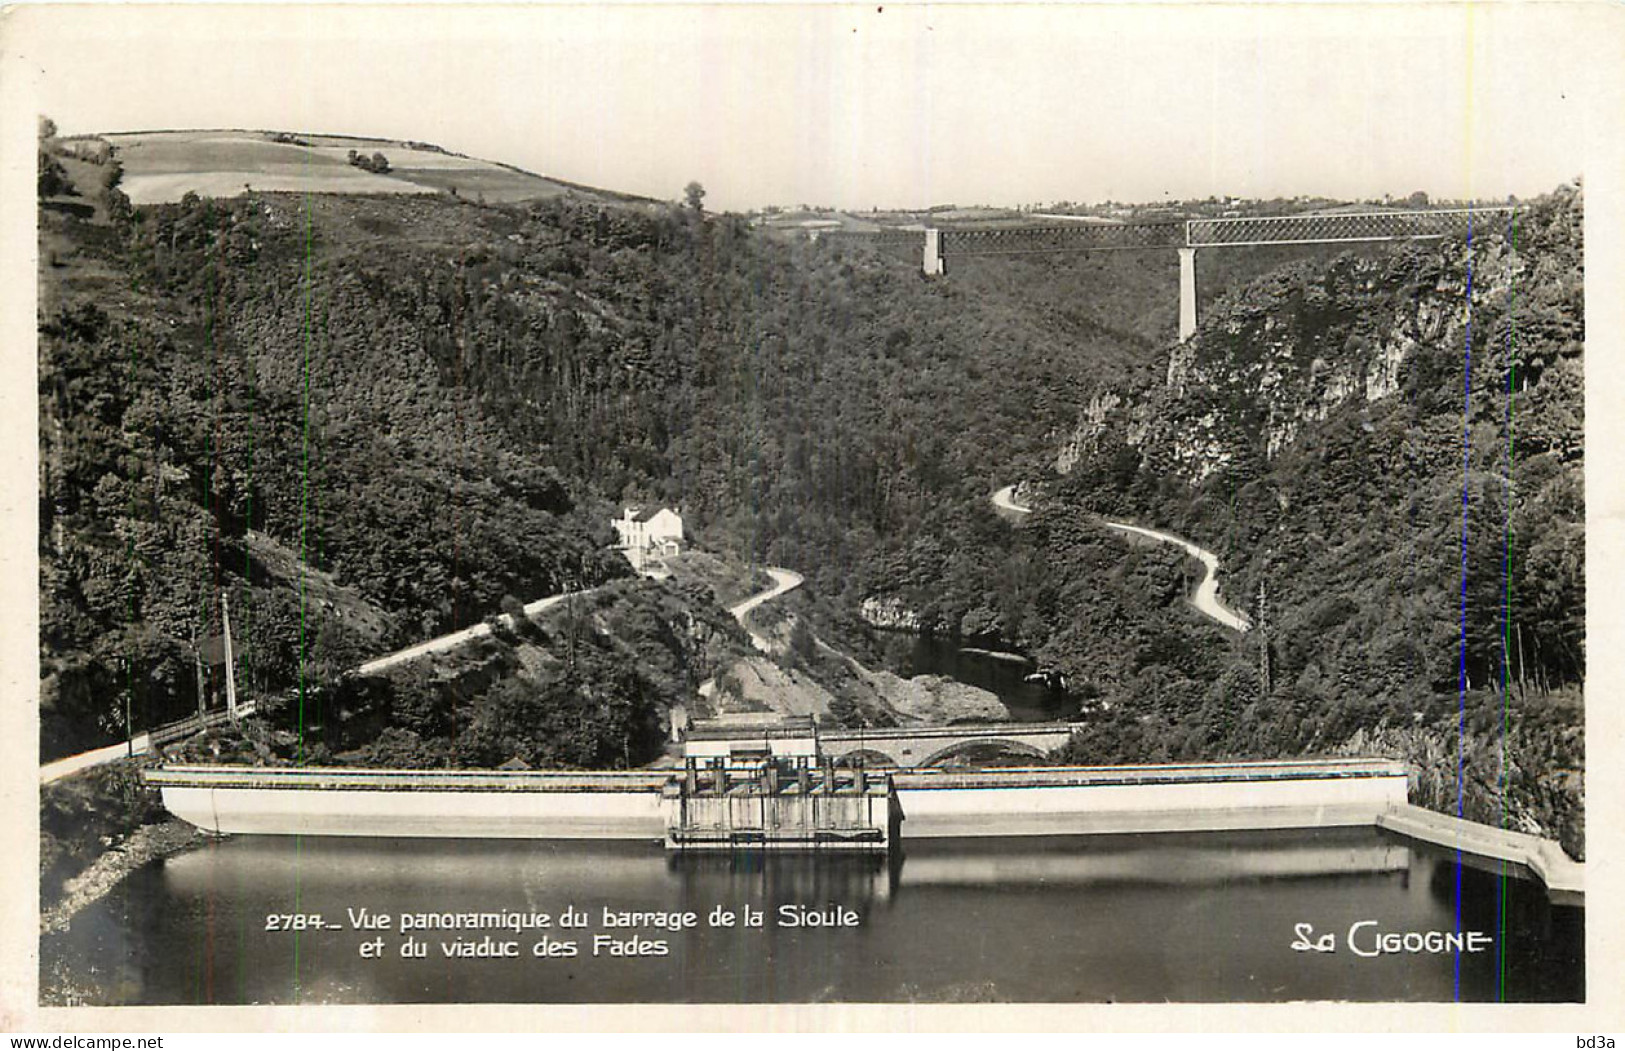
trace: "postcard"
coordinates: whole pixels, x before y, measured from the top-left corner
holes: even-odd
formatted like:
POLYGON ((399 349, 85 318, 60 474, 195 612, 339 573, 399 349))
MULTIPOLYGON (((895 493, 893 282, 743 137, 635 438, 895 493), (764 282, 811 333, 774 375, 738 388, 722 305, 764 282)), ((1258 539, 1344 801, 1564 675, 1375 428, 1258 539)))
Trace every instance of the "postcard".
POLYGON ((9 516, 7 1028, 20 1031, 581 1027, 1014 1027, 1607 1030, 1620 972, 1607 814, 1618 802, 1616 401, 1622 14, 1606 5, 648 5, 644 6, 19 6, 4 12, 9 516))

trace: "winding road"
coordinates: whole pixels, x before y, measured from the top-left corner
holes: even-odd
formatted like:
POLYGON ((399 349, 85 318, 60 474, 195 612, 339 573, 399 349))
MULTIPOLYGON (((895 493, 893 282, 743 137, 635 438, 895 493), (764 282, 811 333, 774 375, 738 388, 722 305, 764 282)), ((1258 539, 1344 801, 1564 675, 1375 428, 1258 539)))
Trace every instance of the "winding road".
POLYGON ((801 586, 805 578, 799 573, 780 567, 762 567, 774 580, 774 586, 730 607, 729 613, 745 627, 755 648, 765 653, 770 650, 770 640, 750 630, 744 619, 748 613, 763 604, 801 586))
POLYGON ((49 784, 78 772, 131 756, 146 755, 151 749, 150 735, 143 732, 130 741, 118 743, 43 764, 40 769, 40 784, 49 784))
MULTIPOLYGON (((774 580, 773 586, 730 607, 729 612, 747 632, 754 646, 758 651, 766 653, 771 652, 771 643, 769 639, 751 630, 744 618, 748 613, 767 602, 801 586, 805 578, 799 573, 780 567, 762 567, 774 580)), ((714 677, 708 679, 698 687, 697 691, 701 697, 709 699, 714 695, 716 682, 714 677)))
POLYGON ((1002 488, 993 494, 992 501, 997 508, 1010 512, 1023 515, 1033 513, 1031 508, 1015 503, 1014 496, 1015 485, 1010 485, 1002 488))
POLYGON ((1222 625, 1244 633, 1252 627, 1249 619, 1225 606, 1218 598, 1217 572, 1219 561, 1216 555, 1182 538, 1169 534, 1125 523, 1104 522, 1108 528, 1134 533, 1163 542, 1180 546, 1204 565, 1206 572, 1189 600, 1197 610, 1222 625))
MULTIPOLYGON (((356 672, 362 676, 373 675, 390 668, 436 653, 454 649, 490 634, 491 629, 488 623, 482 622, 465 629, 435 638, 375 659, 360 666, 356 672)), ((533 616, 563 602, 572 595, 586 595, 597 589, 587 589, 570 592, 564 592, 526 604, 524 611, 527 616, 533 616)), ((504 614, 503 619, 513 628, 512 618, 504 614)))
MULTIPOLYGON (((1220 624, 1239 632, 1247 632, 1252 626, 1249 618, 1226 607, 1218 597, 1217 573, 1219 561, 1216 555, 1183 538, 1163 532, 1126 523, 1108 521, 1103 523, 1108 528, 1140 535, 1162 542, 1178 545, 1202 563, 1206 572, 1189 599, 1199 612, 1220 624)), ((1032 509, 1014 502, 1014 484, 1000 489, 992 495, 993 504, 999 509, 1021 515, 1030 514, 1032 509)))
MULTIPOLYGON (((465 629, 425 641, 367 662, 356 669, 359 675, 374 675, 391 668, 434 654, 453 650, 490 634, 489 623, 482 622, 465 629)), ((44 764, 40 767, 40 782, 47 784, 77 773, 131 755, 144 755, 152 750, 149 734, 142 733, 131 742, 122 742, 44 764)), ((804 582, 802 575, 780 567, 762 567, 774 580, 773 586, 731 607, 728 612, 743 624, 746 614, 763 604, 801 586, 804 582)), ((524 608, 526 616, 533 616, 558 605, 573 595, 586 595, 597 589, 585 589, 551 596, 527 604, 524 608)), ((768 639, 747 628, 753 644, 758 650, 766 652, 771 647, 768 639)), ((503 619, 513 628, 512 618, 504 615, 503 619)))

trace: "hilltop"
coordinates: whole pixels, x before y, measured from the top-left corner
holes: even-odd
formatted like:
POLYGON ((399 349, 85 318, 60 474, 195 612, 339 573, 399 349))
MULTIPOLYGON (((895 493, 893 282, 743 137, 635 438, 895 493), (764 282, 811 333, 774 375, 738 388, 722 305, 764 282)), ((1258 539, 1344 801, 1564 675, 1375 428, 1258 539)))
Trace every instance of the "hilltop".
POLYGON ((589 200, 652 203, 642 198, 558 180, 511 166, 456 154, 429 143, 374 138, 235 129, 106 133, 63 140, 66 149, 88 156, 105 150, 124 167, 123 190, 133 205, 175 203, 189 193, 207 197, 233 197, 248 191, 379 195, 446 194, 497 203, 570 195, 589 200))

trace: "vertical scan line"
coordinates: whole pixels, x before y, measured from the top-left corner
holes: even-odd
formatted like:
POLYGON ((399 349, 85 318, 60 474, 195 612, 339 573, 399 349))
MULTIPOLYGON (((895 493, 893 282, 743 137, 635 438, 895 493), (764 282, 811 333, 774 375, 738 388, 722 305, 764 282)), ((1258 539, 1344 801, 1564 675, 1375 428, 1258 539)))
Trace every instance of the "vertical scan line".
MULTIPOLYGON (((303 315, 303 392, 301 452, 299 599, 299 638, 296 766, 304 765, 307 685, 307 594, 309 509, 311 496, 310 475, 312 389, 312 293, 313 221, 309 192, 303 198, 305 225, 304 267, 302 277, 304 306, 303 315)), ((294 933, 293 971, 293 1000, 298 1003, 300 986, 301 941, 300 932, 294 933)), ((299 860, 303 838, 295 835, 295 908, 297 912, 301 889, 299 860)))
MULTIPOLYGON (((253 556, 246 532, 255 528, 256 442, 258 399, 258 375, 254 344, 242 348, 245 393, 247 401, 245 420, 246 448, 246 484, 244 498, 243 593, 242 634, 249 659, 244 662, 250 670, 257 661, 255 618, 253 556)), ((247 911, 240 911, 236 976, 236 999, 238 1003, 247 1003, 249 966, 248 951, 249 921, 247 911)), ((267 698, 256 693, 251 670, 244 680, 248 697, 254 701, 257 711, 267 698)), ((257 685, 261 692, 267 688, 263 681, 257 685)))
MULTIPOLYGON (((1498 791, 1501 811, 1500 824, 1505 829, 1507 822, 1507 768, 1506 751, 1512 629, 1511 542, 1510 520, 1516 491, 1514 484, 1515 431, 1516 329, 1517 223, 1515 210, 1508 214, 1508 292, 1506 352, 1506 397, 1505 414, 1506 442, 1503 537, 1503 595, 1500 754, 1498 791)), ((1506 868, 1503 864, 1498 881, 1497 910, 1497 999, 1505 1003, 1507 954, 1506 937, 1507 881, 1506 868)))
MULTIPOLYGON (((203 293, 205 364, 213 364, 215 387, 213 402, 212 444, 205 468, 204 504, 207 515, 205 527, 213 532, 209 548, 209 579, 212 584, 205 607, 214 611, 207 622, 212 625, 222 622, 220 613, 222 588, 221 488, 223 445, 223 419, 225 407, 225 371, 217 336, 218 290, 217 259, 218 241, 214 234, 221 224, 211 199, 204 202, 205 229, 210 235, 204 250, 203 293)), ((210 894, 205 913, 205 933, 201 976, 203 1003, 214 1003, 214 961, 216 953, 216 895, 210 894)))
MULTIPOLYGON (((1457 818, 1464 817, 1464 803, 1468 678, 1468 562, 1471 462, 1472 310, 1473 280, 1473 223, 1469 212, 1467 232, 1463 401, 1463 458, 1462 509, 1460 546, 1460 610, 1459 625, 1457 774, 1456 778, 1457 818)), ((1462 875, 1463 853, 1459 846, 1456 851, 1455 880, 1456 932, 1462 931, 1462 875)), ((1461 953, 1457 951, 1454 963, 1454 989, 1456 1001, 1461 999, 1461 953)))
MULTIPOLYGON (((1467 206, 1465 317, 1463 403, 1463 496, 1460 558, 1461 566, 1460 648, 1458 674, 1457 818, 1464 817, 1464 802, 1468 675, 1468 554, 1471 463, 1472 314, 1474 243, 1472 172, 1474 73, 1474 9, 1470 2, 1465 5, 1464 108, 1464 181, 1467 206)), ((1459 934, 1463 928, 1463 851, 1457 847, 1454 869, 1455 895, 1455 931, 1459 934)), ((1455 1002, 1461 1002, 1462 953, 1458 948, 1453 955, 1453 989, 1455 1002)))

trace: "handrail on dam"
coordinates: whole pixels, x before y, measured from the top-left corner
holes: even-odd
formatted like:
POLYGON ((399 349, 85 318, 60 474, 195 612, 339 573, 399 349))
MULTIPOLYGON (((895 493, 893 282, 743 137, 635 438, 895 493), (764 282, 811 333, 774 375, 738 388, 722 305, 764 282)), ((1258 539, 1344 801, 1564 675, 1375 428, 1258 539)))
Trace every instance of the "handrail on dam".
POLYGON ((1407 777, 1407 769, 1403 761, 1379 760, 1271 761, 1218 764, 1165 764, 1112 767, 1007 767, 990 770, 958 771, 924 768, 895 773, 897 784, 913 788, 1020 788, 1025 784, 1051 786, 1156 785, 1187 783, 1219 783, 1358 778, 1407 777))
POLYGON ((639 791, 658 791, 673 774, 668 770, 618 771, 497 771, 382 769, 314 767, 180 766, 160 766, 145 772, 146 781, 158 787, 262 788, 269 789, 335 789, 365 791, 639 791))
MULTIPOLYGON (((145 772, 146 779, 155 786, 388 791, 657 791, 680 770, 597 771, 513 771, 163 765, 145 772)), ((1314 760, 1241 762, 1217 764, 1156 764, 1084 767, 1070 766, 1011 767, 965 772, 923 769, 897 772, 896 777, 919 787, 1020 787, 1023 783, 1059 785, 1151 784, 1406 776, 1406 767, 1401 761, 1377 759, 1314 760)))

